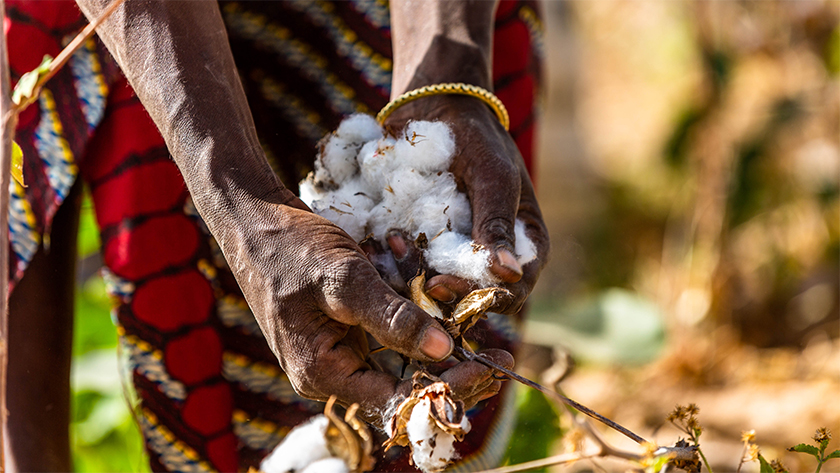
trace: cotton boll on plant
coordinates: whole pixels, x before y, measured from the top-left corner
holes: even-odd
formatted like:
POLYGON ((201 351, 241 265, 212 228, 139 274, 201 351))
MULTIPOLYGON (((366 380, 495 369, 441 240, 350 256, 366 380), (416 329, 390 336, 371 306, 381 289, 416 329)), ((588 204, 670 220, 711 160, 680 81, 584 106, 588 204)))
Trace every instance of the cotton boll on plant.
POLYGON ((331 454, 328 449, 325 434, 328 423, 327 417, 323 415, 317 415, 307 422, 296 427, 288 433, 282 442, 260 463, 260 471, 267 473, 286 473, 297 472, 320 460, 330 458, 331 454))
POLYGON ((411 460, 413 464, 426 473, 441 471, 457 457, 454 446, 456 441, 461 441, 470 430, 471 426, 464 412, 463 402, 453 400, 449 385, 438 378, 424 371, 417 371, 413 377, 413 389, 409 397, 402 400, 388 421, 389 440, 385 444, 386 450, 395 445, 409 446, 411 453, 411 460))
POLYGON ((337 458, 328 458, 326 459, 320 460, 313 463, 296 473, 351 473, 345 462, 337 458))
MULTIPOLYGON (((412 447, 412 460, 417 467, 426 473, 440 471, 446 468, 456 457, 455 446, 456 436, 448 433, 441 429, 431 417, 431 401, 423 398, 414 408, 407 424, 407 434, 412 447)), ((468 433, 471 426, 466 417, 462 417, 460 426, 464 433, 468 433)))
POLYGON ((325 405, 324 414, 316 416, 305 423, 295 427, 260 465, 260 473, 359 473, 372 470, 375 462, 372 456, 372 437, 365 423, 356 417, 359 405, 353 403, 342 418, 333 411, 337 398, 332 395, 325 405))

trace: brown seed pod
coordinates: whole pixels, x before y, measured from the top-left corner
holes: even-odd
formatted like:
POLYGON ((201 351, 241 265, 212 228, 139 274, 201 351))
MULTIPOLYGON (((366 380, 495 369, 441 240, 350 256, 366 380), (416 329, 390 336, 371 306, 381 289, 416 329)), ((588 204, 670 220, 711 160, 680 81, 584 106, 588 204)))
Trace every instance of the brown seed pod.
POLYGON ((459 327, 459 335, 461 335, 474 325, 482 318, 484 317, 488 309, 494 305, 498 297, 513 297, 512 293, 505 289, 497 287, 488 287, 490 288, 479 289, 471 292, 462 299, 457 305, 450 320, 455 325, 459 327))
POLYGON ((412 414, 414 407, 421 401, 427 398, 430 402, 430 409, 429 416, 438 428, 448 434, 455 436, 458 441, 462 440, 466 432, 462 426, 464 415, 464 406, 462 401, 453 399, 450 386, 439 378, 424 371, 418 371, 413 376, 413 386, 412 393, 397 408, 390 420, 388 426, 390 437, 384 444, 386 451, 394 445, 404 446, 410 445, 407 430, 407 425, 412 414))
POLYGON ((375 463, 375 459, 371 456, 372 448, 372 437, 365 423, 356 417, 359 405, 354 403, 347 409, 344 419, 334 413, 333 408, 336 400, 336 396, 331 396, 326 405, 324 413, 328 420, 325 436, 327 443, 327 448, 333 456, 340 458, 345 462, 352 473, 359 473, 371 470, 375 463))
POLYGON ((424 287, 426 282, 425 272, 421 272, 420 274, 412 279, 409 284, 410 288, 411 300, 419 307, 437 319, 445 319, 445 318, 441 310, 435 301, 427 295, 424 287))

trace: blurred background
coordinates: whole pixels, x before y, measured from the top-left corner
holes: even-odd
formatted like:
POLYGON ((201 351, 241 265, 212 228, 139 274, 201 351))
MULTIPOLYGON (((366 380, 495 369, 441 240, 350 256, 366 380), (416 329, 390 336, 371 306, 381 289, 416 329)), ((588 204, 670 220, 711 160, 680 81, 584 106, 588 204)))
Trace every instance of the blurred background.
MULTIPOLYGON (((791 471, 814 470, 815 461, 783 451, 788 446, 809 441, 816 428, 826 426, 840 437, 840 289, 840 1, 612 1, 548 1, 543 4, 546 70, 537 185, 544 216, 552 236, 552 258, 533 295, 519 371, 549 383, 566 374, 560 386, 572 397, 650 439, 673 445, 680 432, 663 424, 675 404, 697 403, 705 431, 700 441, 709 460, 722 471, 735 471, 741 454, 740 432, 754 428, 765 458, 780 458, 791 471)), ((147 469, 138 433, 124 400, 128 392, 117 378, 116 334, 108 314, 110 305, 98 272, 98 241, 89 203, 83 211, 74 359, 74 448, 77 471, 139 471, 147 469)), ((510 463, 541 457, 568 449, 570 418, 548 421, 557 410, 539 394, 521 390, 519 423, 509 453, 510 463)), ((631 441, 608 434, 608 441, 631 449, 631 441)), ((598 469, 582 461, 573 470, 598 469)), ((743 471, 758 471, 755 463, 745 466, 743 471)), ((837 472, 839 462, 825 468, 837 472)))

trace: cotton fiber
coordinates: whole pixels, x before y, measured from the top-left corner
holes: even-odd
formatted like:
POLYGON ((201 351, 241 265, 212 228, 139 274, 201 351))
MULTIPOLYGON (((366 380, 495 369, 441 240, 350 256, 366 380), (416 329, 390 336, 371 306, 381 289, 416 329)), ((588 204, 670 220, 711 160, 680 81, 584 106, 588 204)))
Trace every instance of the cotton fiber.
MULTIPOLYGON (((472 280, 483 286, 493 285, 499 281, 490 271, 492 253, 471 241, 472 215, 468 197, 458 191, 454 176, 449 170, 455 151, 455 138, 449 126, 442 122, 412 121, 396 136, 387 136, 371 116, 356 114, 344 120, 337 130, 321 140, 314 171, 300 185, 300 198, 316 212, 344 229, 354 240, 359 241, 370 235, 386 245, 385 239, 391 229, 403 230, 416 239, 422 232, 430 244, 424 251, 425 260, 436 271, 472 280)), ((526 236, 522 222, 516 221, 516 252, 521 265, 536 258, 535 246, 526 236)))
MULTIPOLYGON (((438 427, 430 415, 431 402, 429 398, 424 398, 415 405, 407 425, 407 432, 412 451, 412 460, 419 469, 426 473, 441 471, 453 461, 456 457, 454 445, 457 437, 447 433, 438 427)), ((465 433, 469 432, 471 426, 466 416, 464 416, 461 423, 461 427, 465 433)))
POLYGON ((288 433, 284 439, 262 462, 260 466, 260 471, 266 473, 288 473, 299 472, 319 461, 332 458, 327 446, 325 434, 328 423, 327 417, 323 415, 317 415, 307 422, 296 427, 288 433))

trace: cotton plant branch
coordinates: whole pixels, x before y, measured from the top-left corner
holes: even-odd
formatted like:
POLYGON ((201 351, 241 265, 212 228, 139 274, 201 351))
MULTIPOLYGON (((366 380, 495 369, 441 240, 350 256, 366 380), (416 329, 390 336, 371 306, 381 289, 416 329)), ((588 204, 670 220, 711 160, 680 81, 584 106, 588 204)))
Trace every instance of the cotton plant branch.
POLYGON ((41 88, 48 81, 62 68, 77 50, 95 34, 95 29, 107 19, 125 0, 114 0, 102 13, 99 17, 89 24, 52 60, 45 60, 40 67, 33 72, 37 72, 37 79, 30 84, 26 84, 25 90, 20 90, 16 87, 12 111, 17 115, 21 112, 38 98, 41 88))
POLYGON ((478 362, 496 370, 525 385, 538 390, 564 405, 571 413, 575 422, 596 443, 596 448, 583 452, 570 452, 534 461, 487 470, 481 473, 510 473, 570 463, 578 460, 610 457, 622 459, 638 463, 653 462, 657 459, 663 459, 662 464, 671 463, 686 465, 697 465, 698 457, 698 447, 682 442, 672 447, 663 447, 654 445, 635 433, 604 416, 558 392, 541 385, 462 347, 456 347, 456 357, 478 362), (595 431, 587 420, 577 413, 581 413, 602 423, 626 436, 646 448, 646 452, 642 454, 623 450, 611 446, 595 431))
POLYGON ((641 445, 647 443, 645 439, 626 428, 606 417, 583 405, 546 387, 545 387, 485 358, 480 355, 460 347, 455 347, 456 356, 472 361, 476 361, 496 370, 517 381, 527 386, 537 390, 594 419, 621 433, 637 443, 641 445))

